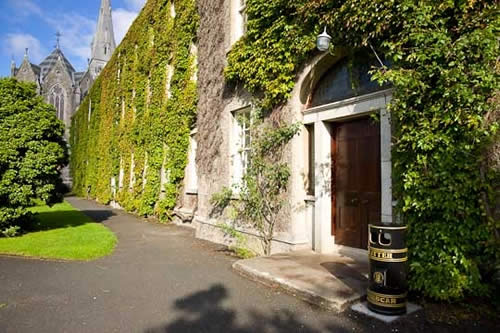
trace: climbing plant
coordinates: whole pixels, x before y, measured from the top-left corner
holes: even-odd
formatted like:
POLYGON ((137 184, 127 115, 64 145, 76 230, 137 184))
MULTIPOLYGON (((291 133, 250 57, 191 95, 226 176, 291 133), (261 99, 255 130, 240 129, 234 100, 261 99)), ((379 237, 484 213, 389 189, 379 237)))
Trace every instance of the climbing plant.
POLYGON ((291 171, 284 158, 287 145, 293 137, 299 133, 302 124, 296 123, 287 125, 283 123, 266 121, 261 112, 256 110, 251 115, 238 120, 249 124, 249 134, 251 138, 250 149, 247 156, 249 165, 239 183, 233 184, 231 188, 225 187, 211 197, 211 202, 215 209, 222 212, 229 206, 232 213, 233 225, 222 230, 235 230, 239 227, 245 227, 257 231, 262 245, 262 253, 269 256, 272 252, 272 243, 281 220, 283 211, 288 203, 287 193, 291 171), (235 195, 239 200, 231 200, 235 195))
POLYGON ((155 215, 165 220, 169 218, 175 205, 178 191, 187 161, 189 135, 195 119, 197 99, 196 86, 196 54, 195 41, 198 24, 198 16, 194 0, 148 0, 144 7, 73 117, 71 131, 71 167, 73 179, 73 191, 79 195, 94 198, 103 203, 116 202, 126 209, 144 216, 155 215))
POLYGON ((493 97, 499 86, 499 9, 496 1, 476 0, 442 1, 390 0, 308 0, 286 1, 248 0, 246 10, 248 17, 247 33, 230 51, 225 76, 230 81, 241 82, 250 92, 261 94, 261 107, 271 109, 286 101, 295 85, 297 72, 316 53, 314 45, 315 37, 326 26, 332 35, 332 53, 375 49, 392 65, 372 68, 373 77, 381 83, 393 85, 393 95, 389 108, 393 122, 393 189, 399 211, 409 227, 410 288, 432 298, 444 300, 463 298, 468 295, 487 295, 491 289, 495 263, 500 262, 499 235, 500 222, 494 218, 491 206, 495 201, 495 186, 500 178, 498 172, 485 163, 485 152, 498 137, 498 117, 490 116, 495 111, 493 97))

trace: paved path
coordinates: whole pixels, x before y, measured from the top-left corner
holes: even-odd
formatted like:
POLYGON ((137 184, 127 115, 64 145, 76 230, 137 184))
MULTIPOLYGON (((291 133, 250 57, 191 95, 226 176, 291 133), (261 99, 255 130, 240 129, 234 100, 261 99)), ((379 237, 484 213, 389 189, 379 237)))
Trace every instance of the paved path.
POLYGON ((96 220, 103 223, 115 232, 119 240, 117 247, 112 255, 92 262, 58 262, 6 257, 0 257, 0 332, 239 332, 358 332, 362 331, 389 332, 433 331, 422 319, 414 318, 407 322, 386 326, 374 320, 364 318, 349 311, 341 315, 316 308, 276 289, 272 289, 242 278, 231 270, 231 265, 236 260, 226 254, 221 246, 193 238, 193 232, 189 228, 151 223, 117 210, 76 198, 68 198, 69 202, 96 220))

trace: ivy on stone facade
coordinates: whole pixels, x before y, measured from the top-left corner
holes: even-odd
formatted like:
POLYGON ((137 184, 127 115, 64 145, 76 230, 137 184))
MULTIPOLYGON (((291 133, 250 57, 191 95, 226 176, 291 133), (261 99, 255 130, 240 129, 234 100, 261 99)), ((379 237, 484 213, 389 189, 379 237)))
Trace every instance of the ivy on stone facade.
POLYGON ((74 193, 96 199, 105 204, 115 201, 127 210, 145 216, 155 215, 165 220, 170 217, 175 204, 187 161, 189 135, 195 120, 197 99, 196 84, 195 40, 198 24, 198 16, 194 0, 148 0, 143 9, 73 117, 71 131, 71 166, 74 193))
POLYGON ((246 34, 229 53, 225 76, 230 81, 241 82, 249 92, 262 95, 261 106, 270 109, 282 104, 289 98, 301 66, 316 53, 314 41, 325 25, 332 35, 333 53, 375 49, 391 63, 390 67, 373 68, 373 75, 381 83, 392 84, 393 97, 389 107, 394 126, 393 165, 393 192, 399 203, 398 208, 409 228, 410 288, 436 299, 458 299, 468 295, 486 295, 492 291, 495 268, 500 263, 499 236, 500 223, 492 213, 491 206, 498 194, 499 172, 485 163, 485 152, 498 137, 498 117, 491 117, 495 110, 494 95, 500 85, 498 60, 499 48, 498 31, 500 27, 497 3, 493 1, 337 0, 305 0, 289 1, 247 0, 248 25, 246 34))

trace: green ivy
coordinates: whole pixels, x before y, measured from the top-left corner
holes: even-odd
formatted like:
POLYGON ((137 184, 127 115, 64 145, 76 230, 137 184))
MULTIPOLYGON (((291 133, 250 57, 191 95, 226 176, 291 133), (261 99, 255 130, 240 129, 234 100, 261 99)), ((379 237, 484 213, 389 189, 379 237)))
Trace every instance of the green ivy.
POLYGON ((486 121, 494 110, 493 96, 499 85, 498 51, 499 11, 496 2, 483 0, 454 1, 378 0, 305 0, 289 1, 247 0, 248 25, 246 34, 230 51, 225 75, 228 80, 241 82, 249 92, 262 95, 261 104, 264 108, 274 108, 288 99, 295 84, 298 70, 315 54, 315 38, 325 25, 332 35, 333 53, 374 49, 390 62, 391 67, 373 68, 373 75, 379 82, 393 85, 393 96, 389 108, 394 125, 393 166, 393 191, 399 203, 398 208, 409 227, 410 288, 436 299, 458 299, 470 295, 487 295, 495 263, 500 261, 498 232, 500 224, 485 206, 495 202, 495 186, 500 178, 499 173, 488 168, 485 159, 485 151, 498 136, 498 121, 486 121))
POLYGON ((171 17, 171 0, 149 0, 82 103, 72 120, 71 135, 71 167, 73 179, 73 191, 78 195, 92 197, 105 204, 113 200, 129 211, 145 216, 156 215, 164 220, 170 217, 175 204, 187 161, 189 135, 195 120, 197 100, 196 83, 193 79, 196 71, 195 56, 191 50, 194 44, 199 20, 194 0, 175 0, 176 17, 171 17), (167 64, 172 70, 170 88, 167 94, 167 64), (161 174, 162 169, 169 178, 161 189, 161 174), (123 183, 119 184, 121 168, 123 172, 123 183), (114 189, 111 182, 114 177, 115 183, 114 189))

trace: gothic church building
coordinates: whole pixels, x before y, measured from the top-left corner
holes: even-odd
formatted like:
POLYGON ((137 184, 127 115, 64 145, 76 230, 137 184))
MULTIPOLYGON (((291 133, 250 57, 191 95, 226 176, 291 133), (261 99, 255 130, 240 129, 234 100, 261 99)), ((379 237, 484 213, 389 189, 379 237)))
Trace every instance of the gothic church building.
POLYGON ((53 52, 49 55, 38 65, 31 63, 26 49, 23 61, 19 67, 12 60, 11 69, 11 76, 21 81, 36 82, 38 93, 49 103, 55 107, 59 119, 63 121, 68 130, 71 124, 71 118, 99 74, 111 57, 116 47, 114 35, 110 0, 101 0, 101 4, 95 34, 91 46, 91 57, 89 61, 88 69, 84 72, 77 72, 61 50, 59 43, 59 32, 57 43, 53 52))

